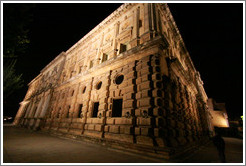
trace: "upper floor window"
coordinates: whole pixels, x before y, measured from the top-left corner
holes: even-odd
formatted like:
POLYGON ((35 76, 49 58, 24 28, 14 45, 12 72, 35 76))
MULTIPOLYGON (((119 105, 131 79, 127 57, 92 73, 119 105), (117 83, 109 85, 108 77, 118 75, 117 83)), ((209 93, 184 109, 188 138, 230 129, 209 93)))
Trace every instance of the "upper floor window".
POLYGON ((79 66, 79 73, 81 73, 83 69, 83 66, 79 66))
POLYGON ((70 73, 70 77, 71 79, 73 75, 73 71, 71 71, 70 73))
POLYGON ((74 90, 71 91, 71 96, 75 95, 74 94, 74 90))
POLYGON ((143 27, 142 26, 142 20, 139 20, 139 28, 143 27))
POLYGON ((89 68, 92 68, 93 66, 93 60, 91 60, 89 66, 89 68))
POLYGON ((108 60, 108 54, 103 53, 102 62, 102 63, 108 60))
POLYGON ((127 45, 123 44, 120 44, 120 52, 118 53, 122 53, 126 51, 127 49, 127 45))

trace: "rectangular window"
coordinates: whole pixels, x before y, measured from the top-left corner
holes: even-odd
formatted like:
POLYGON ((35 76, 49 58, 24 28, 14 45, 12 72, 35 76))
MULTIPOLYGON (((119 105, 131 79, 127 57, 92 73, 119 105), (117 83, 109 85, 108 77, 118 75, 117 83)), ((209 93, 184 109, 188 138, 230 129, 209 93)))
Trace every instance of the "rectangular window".
POLYGON ((71 71, 70 73, 70 77, 71 79, 73 75, 73 71, 71 71))
POLYGON ((124 44, 120 44, 120 52, 118 53, 122 53, 126 51, 127 50, 127 46, 124 44))
POLYGON ((95 102, 93 106, 93 112, 92 117, 97 117, 98 110, 99 106, 99 102, 95 102))
POLYGON ((78 113, 78 118, 81 118, 82 108, 83 108, 83 104, 79 104, 78 113))
POLYGON ((32 117, 34 117, 37 110, 37 108, 36 106, 33 112, 32 117))
POLYGON ((81 65, 79 68, 79 73, 81 73, 83 68, 81 65))
POLYGON ((112 116, 113 117, 122 117, 122 99, 114 99, 113 101, 112 116))
POLYGON ((143 27, 142 26, 142 20, 139 20, 139 28, 143 27))
POLYGON ((71 95, 72 97, 74 94, 74 90, 72 90, 71 95))
POLYGON ((57 115, 57 118, 59 118, 61 113, 61 107, 59 107, 57 115))
POLYGON ((94 67, 93 66, 93 61, 91 59, 89 67, 90 68, 94 67))
POLYGON ((70 105, 68 107, 66 118, 70 118, 69 117, 70 105))
POLYGON ((108 60, 108 55, 104 53, 102 59, 102 63, 108 60))

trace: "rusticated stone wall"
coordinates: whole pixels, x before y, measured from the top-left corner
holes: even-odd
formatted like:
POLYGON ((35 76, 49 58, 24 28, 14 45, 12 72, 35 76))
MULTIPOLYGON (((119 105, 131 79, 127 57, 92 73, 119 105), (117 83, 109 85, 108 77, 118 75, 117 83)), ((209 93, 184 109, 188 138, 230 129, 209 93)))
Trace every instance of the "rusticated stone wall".
POLYGON ((208 136, 207 97, 199 74, 195 68, 186 49, 180 34, 169 10, 167 4, 124 4, 68 50, 63 52, 44 68, 36 78, 30 82, 28 91, 20 107, 15 119, 15 124, 33 129, 40 129, 48 132, 110 142, 117 142, 123 146, 127 144, 129 148, 154 149, 163 153, 173 148, 188 147, 208 136))

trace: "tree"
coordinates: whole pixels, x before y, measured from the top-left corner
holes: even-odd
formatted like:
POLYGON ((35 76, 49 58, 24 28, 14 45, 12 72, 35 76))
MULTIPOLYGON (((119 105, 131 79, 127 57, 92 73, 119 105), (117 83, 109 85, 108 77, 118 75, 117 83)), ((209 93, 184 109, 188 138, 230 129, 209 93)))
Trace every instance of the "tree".
POLYGON ((4 100, 6 99, 18 89, 22 87, 23 87, 23 85, 22 74, 17 75, 15 72, 15 65, 17 61, 18 60, 12 60, 7 63, 4 64, 3 69, 3 94, 4 100))
POLYGON ((17 90, 23 86, 22 74, 16 74, 15 66, 19 57, 25 54, 29 44, 30 43, 29 36, 30 23, 32 22, 33 18, 33 10, 35 6, 34 4, 3 3, 3 8, 3 99, 5 100, 13 94, 17 90))

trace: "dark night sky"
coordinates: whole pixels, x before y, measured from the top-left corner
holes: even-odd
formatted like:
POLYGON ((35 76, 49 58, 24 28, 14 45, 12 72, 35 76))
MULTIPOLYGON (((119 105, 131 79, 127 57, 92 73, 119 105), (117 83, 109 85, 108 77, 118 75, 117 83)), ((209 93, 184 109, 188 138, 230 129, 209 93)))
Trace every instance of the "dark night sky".
MULTIPOLYGON (((208 96, 213 98, 218 102, 225 102, 229 116, 229 118, 236 118, 242 115, 243 109, 243 4, 178 4, 168 4, 188 50, 196 68, 200 73, 204 84, 205 90, 208 96)), ((85 35, 105 18, 121 5, 120 3, 112 4, 83 4, 36 4, 34 12, 34 20, 31 25, 30 30, 30 38, 31 42, 26 54, 20 57, 17 63, 17 69, 18 73, 23 73, 23 77, 26 85, 52 60, 62 51, 66 51, 68 49, 85 35)), ((22 101, 27 90, 27 85, 13 95, 11 101, 11 106, 4 107, 4 115, 15 115, 18 109, 18 103, 22 101)), ((10 5, 5 5, 4 7, 10 7, 10 5)))

